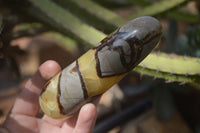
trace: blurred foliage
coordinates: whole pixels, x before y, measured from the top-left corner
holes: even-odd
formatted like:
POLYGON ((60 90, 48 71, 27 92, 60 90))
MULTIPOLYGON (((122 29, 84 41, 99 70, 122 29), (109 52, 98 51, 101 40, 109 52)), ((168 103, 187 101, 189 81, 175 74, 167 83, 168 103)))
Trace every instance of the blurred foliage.
POLYGON ((188 28, 186 34, 182 34, 178 36, 176 40, 173 40, 177 43, 175 44, 176 48, 176 51, 174 51, 178 54, 180 54, 184 55, 184 54, 197 57, 200 57, 200 44, 199 46, 200 42, 200 25, 196 25, 198 26, 193 26, 188 28))
POLYGON ((200 25, 198 24, 193 26, 189 26, 186 30, 186 33, 178 34, 178 25, 177 21, 171 20, 170 19, 166 34, 165 33, 166 43, 164 50, 167 52, 174 52, 180 55, 185 55, 197 57, 200 57, 200 50, 199 52, 200 46, 199 47, 200 42, 200 25))
POLYGON ((181 11, 180 9, 180 5, 184 5, 188 3, 190 1, 186 0, 171 0, 169 1, 165 0, 157 2, 152 3, 151 1, 143 0, 128 0, 128 1, 138 5, 144 8, 133 15, 129 15, 128 18, 144 15, 150 15, 155 16, 153 15, 159 16, 157 15, 162 16, 160 15, 164 16, 177 20, 185 21, 189 22, 193 22, 194 23, 199 21, 199 16, 188 12, 186 11, 181 11))
POLYGON ((161 119, 166 121, 171 119, 173 115, 175 110, 175 106, 173 102, 173 100, 169 87, 164 84, 161 81, 160 83, 156 83, 154 84, 161 86, 159 87, 153 87, 151 90, 152 102, 153 100, 154 107, 159 118, 161 118, 161 119))
POLYGON ((2 16, 0 14, 0 34, 2 30, 2 16))
POLYGON ((160 1, 150 5, 137 12, 136 14, 128 16, 128 18, 134 18, 139 16, 148 15, 152 16, 160 14, 169 10, 176 7, 177 6, 181 4, 184 4, 188 1, 186 0, 172 0, 168 1, 164 0, 162 1, 160 1))
POLYGON ((124 24, 125 23, 124 19, 119 16, 113 12, 101 6, 90 0, 83 0, 85 1, 79 0, 53 0, 57 3, 64 8, 67 9, 78 17, 83 21, 84 21, 93 26, 104 31, 104 33, 109 33, 113 32, 116 28, 124 24))

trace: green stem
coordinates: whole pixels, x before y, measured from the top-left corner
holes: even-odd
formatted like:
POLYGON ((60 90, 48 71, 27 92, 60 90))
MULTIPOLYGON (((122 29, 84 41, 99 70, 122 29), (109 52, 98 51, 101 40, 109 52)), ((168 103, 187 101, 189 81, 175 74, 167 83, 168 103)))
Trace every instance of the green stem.
POLYGON ((86 44, 92 45, 96 44, 102 39, 106 36, 106 35, 92 27, 84 23, 76 17, 74 16, 73 15, 49 0, 28 0, 31 4, 33 6, 29 7, 25 7, 26 12, 27 11, 33 16, 38 18, 44 22, 49 24, 56 29, 64 33, 65 34, 69 35, 74 38, 85 43, 86 44))
POLYGON ((167 11, 168 10, 169 10, 179 5, 187 2, 187 0, 169 0, 171 1, 161 0, 163 1, 157 2, 155 3, 142 9, 136 13, 132 15, 130 15, 127 17, 128 19, 135 18, 139 16, 147 15, 148 17, 148 15, 153 16, 167 11))
POLYGON ((55 1, 61 6, 68 9, 77 16, 86 22, 91 25, 93 25, 99 29, 103 29, 104 32, 109 33, 116 29, 116 27, 118 27, 124 24, 125 21, 120 17, 116 14, 101 6, 90 0, 53 0, 55 1))
POLYGON ((189 13, 188 13, 181 11, 176 10, 178 9, 172 10, 170 9, 177 7, 175 6, 179 6, 183 4, 185 4, 190 0, 173 0, 167 1, 169 0, 163 0, 154 4, 151 3, 151 2, 144 0, 127 0, 130 2, 138 5, 145 8, 140 10, 134 14, 132 16, 132 14, 126 17, 127 19, 134 18, 140 16, 147 15, 154 16, 162 13, 166 13, 167 17, 178 20, 185 21, 192 23, 196 23, 199 22, 199 16, 189 13))

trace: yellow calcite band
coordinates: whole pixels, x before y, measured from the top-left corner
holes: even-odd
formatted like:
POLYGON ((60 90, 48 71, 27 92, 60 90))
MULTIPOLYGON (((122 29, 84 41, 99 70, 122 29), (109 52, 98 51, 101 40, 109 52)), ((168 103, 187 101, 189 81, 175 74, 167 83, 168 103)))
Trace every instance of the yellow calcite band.
POLYGON ((59 105, 58 100, 58 88, 60 73, 58 74, 47 83, 48 85, 48 89, 44 90, 44 92, 42 94, 39 98, 39 102, 42 109, 45 114, 51 117, 56 118, 61 118, 66 117, 60 113, 59 105))
POLYGON ((78 61, 79 69, 83 78, 83 81, 85 85, 87 91, 88 97, 90 97, 102 94, 103 93, 108 89, 111 87, 125 76, 127 73, 120 75, 108 77, 99 77, 97 73, 96 66, 95 54, 96 50, 95 49, 91 49, 78 59, 78 61))

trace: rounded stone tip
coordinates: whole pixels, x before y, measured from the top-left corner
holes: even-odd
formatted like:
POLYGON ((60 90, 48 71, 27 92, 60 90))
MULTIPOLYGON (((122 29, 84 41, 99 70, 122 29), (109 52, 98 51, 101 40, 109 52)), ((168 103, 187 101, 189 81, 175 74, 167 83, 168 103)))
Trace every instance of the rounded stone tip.
POLYGON ((162 27, 160 22, 155 18, 150 16, 142 16, 137 18, 136 18, 132 20, 126 24, 122 26, 119 30, 119 32, 129 32, 134 34, 132 35, 135 35, 139 40, 143 40, 148 34, 151 34, 155 32, 161 32, 162 27))

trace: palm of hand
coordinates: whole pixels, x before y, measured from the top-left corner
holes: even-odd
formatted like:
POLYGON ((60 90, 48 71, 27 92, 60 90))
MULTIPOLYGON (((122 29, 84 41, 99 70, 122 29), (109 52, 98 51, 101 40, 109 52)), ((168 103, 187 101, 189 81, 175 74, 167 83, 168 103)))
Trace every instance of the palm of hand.
POLYGON ((56 120, 49 117, 45 115, 40 119, 35 117, 39 109, 38 98, 41 91, 41 89, 47 80, 48 80, 60 71, 60 66, 56 63, 53 61, 48 61, 43 64, 40 67, 37 73, 26 83, 25 87, 19 96, 16 100, 14 105, 8 117, 3 126, 3 128, 5 128, 11 133, 58 133, 56 132, 63 133, 88 133, 92 132, 96 119, 97 115, 96 108, 93 104, 88 104, 82 107, 80 111, 79 115, 73 116, 72 118, 65 120, 67 119, 56 120))

